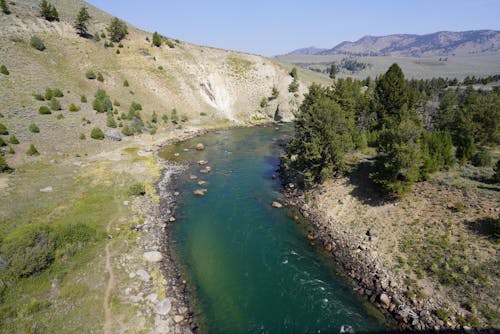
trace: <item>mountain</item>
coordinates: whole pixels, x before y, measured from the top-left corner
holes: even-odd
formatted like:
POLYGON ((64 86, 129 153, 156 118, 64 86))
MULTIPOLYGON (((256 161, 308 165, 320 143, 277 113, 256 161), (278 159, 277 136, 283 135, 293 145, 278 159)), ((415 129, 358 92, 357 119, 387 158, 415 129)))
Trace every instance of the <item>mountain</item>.
POLYGON ((325 48, 317 48, 313 46, 309 47, 303 48, 300 49, 297 49, 287 54, 292 55, 313 55, 318 54, 322 52, 329 50, 325 48))
MULTIPOLYGON (((331 49, 315 52, 314 55, 342 55, 365 56, 409 56, 416 57, 439 56, 472 55, 500 52, 500 31, 488 30, 478 30, 474 31, 454 32, 443 31, 424 35, 402 34, 397 34, 385 36, 366 36, 354 42, 346 41, 339 44, 331 49)), ((291 52, 295 54, 312 54, 310 53, 300 53, 300 49, 291 52)))

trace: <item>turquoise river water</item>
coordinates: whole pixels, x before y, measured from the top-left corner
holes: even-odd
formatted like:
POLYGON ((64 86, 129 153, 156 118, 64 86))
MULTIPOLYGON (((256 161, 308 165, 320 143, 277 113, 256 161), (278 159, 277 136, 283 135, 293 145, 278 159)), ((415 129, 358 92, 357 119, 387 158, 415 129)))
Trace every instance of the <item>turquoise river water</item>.
POLYGON ((363 302, 337 274, 332 260, 320 249, 311 245, 306 238, 306 227, 292 220, 285 209, 275 209, 270 204, 280 198, 280 185, 278 180, 273 180, 281 149, 276 141, 288 131, 286 127, 261 127, 257 128, 226 130, 212 133, 168 147, 162 155, 169 160, 188 163, 190 169, 176 181, 181 193, 175 213, 177 220, 173 227, 172 238, 175 242, 174 250, 187 280, 195 302, 195 309, 201 333, 358 333, 384 331, 384 326, 369 316, 363 302), (212 172, 208 174, 200 173, 199 160, 208 160, 212 172), (205 196, 194 196, 191 191, 205 187, 208 191, 205 196), (205 144, 205 150, 200 152, 193 149, 198 141, 205 144), (209 183, 204 186, 197 185, 200 179, 209 183), (190 175, 198 175, 198 180, 191 180, 190 175))

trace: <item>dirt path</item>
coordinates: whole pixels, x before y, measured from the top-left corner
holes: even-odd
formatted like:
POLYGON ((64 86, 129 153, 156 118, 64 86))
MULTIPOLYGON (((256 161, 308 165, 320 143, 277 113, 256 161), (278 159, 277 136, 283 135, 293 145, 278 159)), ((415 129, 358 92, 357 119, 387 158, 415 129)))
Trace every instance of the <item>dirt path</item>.
POLYGON ((105 319, 103 329, 104 334, 111 334, 111 308, 109 304, 109 300, 110 294, 114 284, 114 275, 113 270, 111 264, 111 254, 109 248, 109 242, 105 248, 105 255, 106 261, 105 268, 108 275, 108 281, 106 285, 103 306, 105 319))

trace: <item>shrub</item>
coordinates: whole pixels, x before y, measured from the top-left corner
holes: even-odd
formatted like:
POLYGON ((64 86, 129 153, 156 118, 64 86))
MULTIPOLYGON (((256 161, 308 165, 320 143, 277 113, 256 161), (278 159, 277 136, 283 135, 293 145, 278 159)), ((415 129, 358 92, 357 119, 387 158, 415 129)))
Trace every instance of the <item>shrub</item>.
POLYGON ((117 126, 117 125, 116 121, 112 112, 108 112, 107 115, 107 126, 111 128, 116 128, 117 126))
POLYGON ((130 136, 134 135, 134 131, 127 125, 125 125, 122 130, 122 134, 126 136, 130 136))
POLYGON ((33 133, 39 133, 40 131, 39 127, 35 124, 33 123, 29 125, 29 131, 33 133))
POLYGON ((40 51, 42 51, 46 49, 46 48, 43 42, 39 37, 35 35, 36 36, 32 36, 30 40, 30 45, 34 48, 40 51))
POLYGON ((116 49, 116 52, 114 53, 119 54, 121 53, 119 49, 116 49))
POLYGON ((60 103, 54 96, 50 101, 49 105, 52 110, 54 111, 61 110, 62 108, 60 103))
POLYGON ((125 87, 129 87, 129 83, 128 80, 124 80, 123 85, 125 87))
POLYGON ((94 71, 92 70, 88 70, 86 73, 86 78, 90 80, 93 80, 97 78, 97 77, 94 71))
POLYGON ((46 224, 30 224, 18 227, 5 237, 2 243, 1 251, 9 264, 8 271, 15 277, 27 277, 33 274, 40 272, 49 266, 54 259, 55 244, 53 240, 50 236, 50 227, 46 224))
POLYGON ((64 115, 61 113, 59 113, 56 117, 57 120, 60 120, 64 118, 64 115))
POLYGON ((39 153, 36 148, 33 144, 30 144, 30 146, 26 153, 28 156, 32 156, 39 155, 39 153))
POLYGON ((129 111, 138 111, 142 110, 142 106, 141 104, 134 101, 133 101, 130 106, 129 111))
POLYGON ((9 133, 7 128, 4 124, 0 123, 0 135, 8 135, 9 133))
POLYGON ((6 0, 0 0, 0 8, 4 14, 9 15, 11 12, 7 3, 6 0))
POLYGON ((64 95, 62 91, 60 89, 56 88, 54 89, 53 90, 53 96, 56 97, 64 97, 64 95))
POLYGON ((0 173, 9 172, 11 169, 8 165, 6 160, 4 156, 0 152, 0 173))
POLYGON ((131 185, 128 190, 128 195, 133 196, 145 195, 145 188, 144 184, 137 182, 131 185))
POLYGON ((181 118, 181 122, 183 122, 184 123, 188 121, 189 119, 187 115, 182 115, 181 118))
POLYGON ((494 172, 495 172, 493 176, 493 181, 496 183, 500 183, 500 158, 499 161, 498 159, 494 168, 494 172))
POLYGON ((101 41, 101 37, 100 37, 99 33, 97 33, 95 34, 93 39, 95 39, 93 40, 97 42, 101 41))
POLYGON ((98 89, 95 95, 95 98, 93 102, 93 109, 101 113, 113 110, 113 106, 111 101, 105 90, 99 89, 98 89))
POLYGON ((478 152, 472 157, 471 162, 474 166, 479 167, 486 167, 491 165, 492 163, 492 159, 488 152, 482 150, 478 152))
POLYGON ((12 144, 16 145, 20 143, 16 136, 12 134, 9 138, 9 143, 12 144))
POLYGON ((82 104, 83 103, 87 103, 87 97, 84 95, 82 95, 80 100, 82 104))
POLYGON ((5 74, 3 75, 8 75, 10 74, 6 66, 5 65, 1 65, 0 68, 0 73, 5 74))
POLYGON ((263 97, 260 102, 260 106, 261 108, 265 108, 268 104, 268 101, 267 97, 263 97))
POLYGON ((59 15, 57 10, 55 6, 45 0, 40 1, 40 15, 49 21, 59 21, 59 15))
POLYGON ((43 95, 39 94, 34 94, 34 98, 39 101, 45 101, 45 99, 43 95))
POLYGON ((114 106, 120 106, 121 105, 119 101, 115 99, 113 103, 114 106))
POLYGON ((152 44, 157 47, 160 47, 162 43, 162 36, 156 32, 154 32, 152 39, 152 44))
POLYGON ((49 101, 54 97, 54 93, 52 89, 48 88, 46 88, 45 93, 45 100, 49 101))
POLYGON ((93 228, 83 223, 72 223, 68 224, 61 224, 55 225, 52 229, 51 235, 56 249, 62 249, 66 244, 86 243, 97 239, 98 235, 97 231, 93 228))
POLYGON ((51 114, 51 111, 48 106, 41 106, 39 109, 39 114, 46 115, 51 114))
POLYGON ((71 103, 69 107, 69 111, 74 112, 78 112, 80 109, 81 108, 77 106, 73 103, 71 103))
POLYGON ((0 147, 8 146, 7 145, 7 144, 4 140, 4 139, 0 137, 0 147))
POLYGON ((108 27, 106 28, 109 34, 109 37, 111 41, 115 42, 119 42, 128 34, 128 30, 127 26, 124 22, 119 19, 115 17, 111 21, 108 27))
POLYGON ((170 48, 174 48, 175 46, 173 42, 171 41, 173 40, 167 39, 165 43, 166 43, 166 45, 170 48))
POLYGON ((11 154, 15 154, 15 151, 13 147, 11 146, 9 146, 8 153, 11 154))
POLYGON ((297 80, 295 78, 290 85, 288 87, 289 92, 292 93, 296 93, 298 91, 299 85, 297 80))
POLYGON ((106 137, 105 136, 103 132, 100 128, 93 128, 90 135, 92 139, 101 140, 102 140, 106 137))
POLYGON ((169 119, 167 114, 163 114, 162 117, 163 122, 166 123, 167 123, 169 119))
POLYGON ((102 74, 102 73, 99 72, 97 75, 97 80, 101 82, 104 82, 104 78, 102 74))
POLYGON ((178 124, 178 120, 177 111, 175 108, 173 110, 172 108, 171 115, 170 119, 173 124, 178 124))
POLYGON ((85 140, 86 138, 85 134, 81 133, 79 137, 80 140, 85 140))
POLYGON ((157 111, 153 111, 153 113, 151 117, 151 122, 156 124, 158 121, 158 116, 156 112, 157 111))

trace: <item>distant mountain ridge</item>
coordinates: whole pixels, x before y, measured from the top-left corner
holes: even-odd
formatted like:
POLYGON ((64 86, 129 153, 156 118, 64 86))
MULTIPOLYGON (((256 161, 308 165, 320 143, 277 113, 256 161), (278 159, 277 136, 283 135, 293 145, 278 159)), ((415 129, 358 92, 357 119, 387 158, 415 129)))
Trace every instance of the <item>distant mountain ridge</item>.
POLYGON ((289 53, 291 55, 312 55, 319 54, 322 52, 328 51, 328 49, 326 48, 317 48, 313 46, 309 47, 308 47, 295 50, 289 53))
POLYGON ((398 34, 383 36, 365 36, 354 42, 345 41, 330 49, 314 52, 314 48, 308 48, 295 50, 288 54, 301 55, 332 55, 341 54, 357 56, 410 56, 414 57, 437 56, 469 55, 473 54, 494 53, 500 51, 500 31, 490 30, 474 30, 472 31, 455 32, 443 31, 424 35, 406 34, 398 34))

